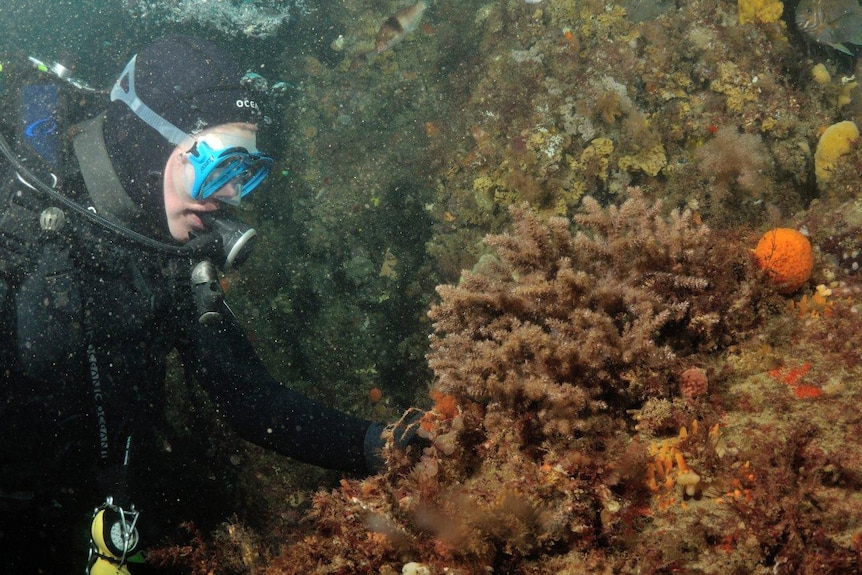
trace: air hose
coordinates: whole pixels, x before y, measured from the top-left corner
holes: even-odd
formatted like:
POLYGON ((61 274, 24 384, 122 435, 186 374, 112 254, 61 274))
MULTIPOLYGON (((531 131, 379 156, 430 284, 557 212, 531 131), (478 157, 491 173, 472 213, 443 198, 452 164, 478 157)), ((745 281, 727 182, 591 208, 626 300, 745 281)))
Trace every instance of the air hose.
POLYGON ((10 163, 26 184, 72 211, 84 217, 90 221, 128 239, 152 249, 176 256, 190 255, 193 250, 191 245, 176 246, 161 242, 118 224, 98 214, 75 202, 44 183, 29 170, 19 159, 12 149, 4 136, 0 133, 0 151, 10 163))

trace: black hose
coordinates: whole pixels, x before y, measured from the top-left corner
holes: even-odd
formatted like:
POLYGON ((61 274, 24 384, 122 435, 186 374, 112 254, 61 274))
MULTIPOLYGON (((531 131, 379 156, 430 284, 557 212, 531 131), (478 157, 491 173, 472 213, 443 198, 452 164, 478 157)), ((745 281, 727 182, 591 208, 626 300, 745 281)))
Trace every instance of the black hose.
POLYGON ((11 148, 5 137, 0 132, 0 151, 15 169, 24 181, 38 191, 92 222, 116 234, 149 248, 175 256, 189 256, 193 251, 191 245, 177 246, 161 242, 118 224, 98 214, 75 202, 44 183, 23 164, 11 148))

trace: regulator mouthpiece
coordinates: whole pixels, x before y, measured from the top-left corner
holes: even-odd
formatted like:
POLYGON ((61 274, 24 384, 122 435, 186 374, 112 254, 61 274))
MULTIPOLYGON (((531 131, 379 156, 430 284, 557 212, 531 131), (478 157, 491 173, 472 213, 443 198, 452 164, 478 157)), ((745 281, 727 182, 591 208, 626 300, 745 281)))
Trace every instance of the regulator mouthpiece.
POLYGON ((220 237, 224 255, 224 263, 221 269, 228 271, 244 262, 250 254, 254 239, 257 233, 255 229, 248 225, 228 218, 217 218, 211 215, 203 215, 202 220, 208 231, 216 233, 220 237))

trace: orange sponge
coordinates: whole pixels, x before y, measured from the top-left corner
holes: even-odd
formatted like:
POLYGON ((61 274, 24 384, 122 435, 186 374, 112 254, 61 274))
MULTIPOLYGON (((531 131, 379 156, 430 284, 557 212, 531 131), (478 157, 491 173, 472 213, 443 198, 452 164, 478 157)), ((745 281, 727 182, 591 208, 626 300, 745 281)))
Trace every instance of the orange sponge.
POLYGON ((754 251, 754 255, 760 268, 766 271, 768 276, 776 286, 780 294, 788 294, 798 289, 807 282, 811 275, 814 262, 811 244, 805 236, 796 230, 788 228, 774 228, 763 235, 754 251))

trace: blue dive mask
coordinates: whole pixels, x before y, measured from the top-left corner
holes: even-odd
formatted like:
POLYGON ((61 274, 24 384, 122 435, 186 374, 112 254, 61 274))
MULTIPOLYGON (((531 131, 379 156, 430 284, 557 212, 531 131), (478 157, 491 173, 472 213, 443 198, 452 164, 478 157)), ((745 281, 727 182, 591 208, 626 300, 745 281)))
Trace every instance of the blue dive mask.
POLYGON ((274 164, 274 158, 257 151, 250 151, 244 147, 226 147, 216 150, 201 139, 185 132, 147 106, 136 94, 134 75, 137 56, 133 56, 113 87, 110 95, 112 101, 119 100, 123 102, 143 121, 156 130, 169 142, 177 146, 192 139, 193 143, 186 155, 194 170, 194 180, 189 191, 194 200, 201 201, 214 197, 225 202, 234 204, 258 186, 268 175, 274 164), (234 188, 223 194, 217 193, 231 184, 234 188), (125 79, 126 87, 122 86, 125 79))
POLYGON ((268 175, 274 163, 274 159, 257 151, 251 152, 242 147, 229 147, 214 151, 204 140, 197 140, 186 155, 194 170, 194 180, 190 192, 193 200, 202 201, 214 196, 218 199, 232 203, 245 196, 258 186, 268 175), (217 194, 221 190, 225 189, 230 185, 234 192, 227 195, 217 194))

